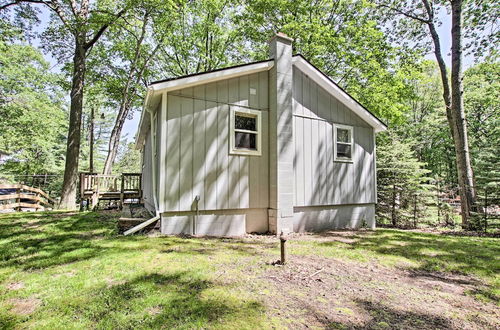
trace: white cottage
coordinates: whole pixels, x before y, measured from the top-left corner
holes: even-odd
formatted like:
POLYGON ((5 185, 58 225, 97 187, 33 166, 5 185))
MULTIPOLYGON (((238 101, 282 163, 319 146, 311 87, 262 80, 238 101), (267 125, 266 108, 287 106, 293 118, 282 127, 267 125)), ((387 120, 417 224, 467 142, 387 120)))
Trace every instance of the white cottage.
POLYGON ((233 236, 249 233, 317 231, 336 228, 356 228, 364 224, 373 228, 376 198, 375 134, 386 129, 386 125, 300 55, 292 56, 292 40, 283 34, 278 34, 270 41, 271 59, 222 69, 155 82, 149 85, 136 141, 143 155, 143 190, 145 206, 161 218, 161 232, 165 234, 181 234, 233 236))

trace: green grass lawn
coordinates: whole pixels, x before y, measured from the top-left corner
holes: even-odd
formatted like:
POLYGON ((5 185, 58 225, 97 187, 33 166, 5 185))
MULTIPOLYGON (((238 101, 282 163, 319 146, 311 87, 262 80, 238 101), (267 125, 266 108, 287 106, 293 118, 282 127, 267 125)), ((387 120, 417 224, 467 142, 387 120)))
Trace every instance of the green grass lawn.
MULTIPOLYGON (((424 313, 408 302, 407 310, 398 310, 398 299, 409 299, 398 284, 391 288, 385 277, 401 271, 398 276, 414 295, 413 299, 425 301, 426 295, 442 300, 443 319, 422 315, 423 325, 469 324, 469 316, 457 315, 448 299, 455 294, 431 287, 427 290, 426 282, 411 283, 409 271, 434 277, 458 274, 476 280, 480 284, 466 284, 464 303, 489 309, 498 307, 500 259, 500 247, 497 239, 447 236, 395 230, 378 230, 374 232, 351 232, 298 236, 289 240, 290 264, 284 267, 271 265, 279 256, 279 242, 273 237, 251 237, 242 239, 123 236, 117 234, 117 222, 113 215, 102 213, 46 213, 0 214, 0 328, 186 328, 272 328, 295 327, 309 324, 321 327, 340 328, 371 324, 375 328, 400 324, 402 316, 412 321, 424 313), (375 311, 376 295, 370 300, 357 301, 359 293, 336 297, 336 289, 341 291, 358 285, 370 298, 375 286, 386 288, 381 293, 388 303, 375 311), (311 281, 307 275, 297 277, 300 272, 311 273, 320 265, 319 280, 311 281), (363 279, 370 268, 377 268, 378 282, 363 279), (317 315, 324 312, 326 321, 307 318, 312 312, 307 308, 314 308, 317 315), (318 296, 313 307, 306 303, 313 297, 318 296), (360 315, 354 324, 348 323, 354 315, 360 315)), ((495 316, 486 309, 481 317, 485 325, 495 325, 495 316)), ((463 285, 453 277, 457 286, 463 285)))

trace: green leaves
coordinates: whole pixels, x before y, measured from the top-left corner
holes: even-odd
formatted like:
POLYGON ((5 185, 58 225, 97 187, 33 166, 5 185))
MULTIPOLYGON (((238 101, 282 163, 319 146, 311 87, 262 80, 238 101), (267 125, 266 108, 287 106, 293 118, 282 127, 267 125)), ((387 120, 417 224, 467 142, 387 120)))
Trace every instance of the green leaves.
POLYGON ((390 131, 378 137, 380 142, 377 147, 377 168, 378 198, 377 213, 381 220, 390 219, 394 226, 409 226, 411 221, 411 225, 416 227, 418 217, 426 207, 429 188, 428 184, 429 180, 428 175, 430 171, 424 168, 425 164, 418 161, 414 152, 415 146, 411 143, 402 139, 393 132, 390 131))
POLYGON ((51 173, 60 171, 64 157, 64 146, 67 115, 64 109, 65 105, 59 85, 61 77, 57 75, 48 73, 48 65, 39 51, 28 45, 19 42, 11 43, 0 41, 0 105, 0 148, 12 154, 12 159, 2 166, 4 171, 18 174, 51 173))

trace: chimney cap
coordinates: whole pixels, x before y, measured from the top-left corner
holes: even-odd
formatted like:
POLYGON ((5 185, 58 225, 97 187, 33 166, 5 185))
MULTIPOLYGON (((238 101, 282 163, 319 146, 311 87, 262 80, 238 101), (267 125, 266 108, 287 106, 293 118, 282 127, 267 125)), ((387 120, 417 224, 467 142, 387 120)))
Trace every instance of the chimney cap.
POLYGON ((292 43, 293 39, 289 37, 289 36, 282 32, 278 32, 268 41, 271 42, 275 39, 283 39, 292 43))

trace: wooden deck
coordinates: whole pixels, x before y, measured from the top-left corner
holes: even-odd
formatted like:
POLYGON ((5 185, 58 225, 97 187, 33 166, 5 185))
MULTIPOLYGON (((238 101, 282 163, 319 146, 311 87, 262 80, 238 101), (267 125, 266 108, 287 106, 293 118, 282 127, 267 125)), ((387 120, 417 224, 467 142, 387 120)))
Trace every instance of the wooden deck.
POLYGON ((98 207, 100 201, 118 201, 120 209, 124 203, 135 201, 140 202, 142 197, 141 180, 141 173, 124 173, 120 175, 106 175, 94 173, 80 173, 80 194, 83 208, 85 205, 94 209, 98 207))

